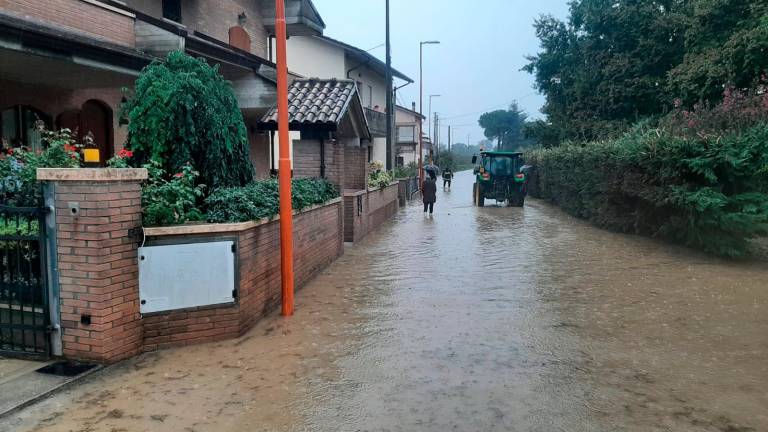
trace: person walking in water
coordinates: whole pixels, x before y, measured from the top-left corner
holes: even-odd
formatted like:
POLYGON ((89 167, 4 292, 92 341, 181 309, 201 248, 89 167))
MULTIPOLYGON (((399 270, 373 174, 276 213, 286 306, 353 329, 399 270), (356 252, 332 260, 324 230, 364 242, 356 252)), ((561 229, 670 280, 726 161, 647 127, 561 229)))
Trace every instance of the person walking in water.
POLYGON ((429 178, 425 179, 424 181, 422 194, 424 207, 424 213, 429 212, 429 215, 432 215, 435 201, 436 203, 436 180, 434 176, 430 174, 429 178))
POLYGON ((443 187, 445 190, 446 186, 450 189, 451 185, 451 182, 454 174, 450 168, 445 168, 443 171, 442 175, 443 181, 443 187))

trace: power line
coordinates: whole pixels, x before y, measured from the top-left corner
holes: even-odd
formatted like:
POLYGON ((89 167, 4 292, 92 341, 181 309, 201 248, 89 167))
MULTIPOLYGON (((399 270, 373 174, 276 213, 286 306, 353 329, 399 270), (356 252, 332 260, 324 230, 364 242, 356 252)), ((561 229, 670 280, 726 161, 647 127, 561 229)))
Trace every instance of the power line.
POLYGON ((533 92, 525 95, 519 98, 514 99, 509 102, 497 105, 483 110, 462 114, 450 116, 443 117, 443 120, 448 120, 452 119, 465 117, 484 113, 497 108, 505 106, 507 107, 513 103, 519 101, 536 94, 537 93, 533 92))

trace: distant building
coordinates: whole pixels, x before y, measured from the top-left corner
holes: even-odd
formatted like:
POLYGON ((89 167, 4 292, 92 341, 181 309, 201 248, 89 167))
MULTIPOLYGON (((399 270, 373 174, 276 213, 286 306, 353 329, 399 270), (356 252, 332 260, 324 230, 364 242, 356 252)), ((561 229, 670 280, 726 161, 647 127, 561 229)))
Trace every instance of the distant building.
MULTIPOLYGON (((418 163, 419 137, 422 133, 422 124, 426 117, 419 114, 415 108, 415 103, 410 109, 400 106, 396 106, 396 117, 395 121, 396 127, 396 162, 397 166, 405 166, 411 163, 418 163)), ((429 150, 425 147, 424 152, 425 156, 429 154, 429 150)))

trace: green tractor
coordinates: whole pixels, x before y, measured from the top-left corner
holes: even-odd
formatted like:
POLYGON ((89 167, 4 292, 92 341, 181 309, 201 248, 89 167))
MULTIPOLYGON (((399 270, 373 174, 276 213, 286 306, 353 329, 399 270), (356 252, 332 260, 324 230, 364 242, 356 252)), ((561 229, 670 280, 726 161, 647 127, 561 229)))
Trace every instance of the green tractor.
POLYGON ((472 159, 472 163, 476 165, 474 171, 476 178, 473 190, 473 196, 475 205, 482 207, 486 198, 506 203, 510 206, 523 207, 526 193, 526 176, 522 169, 524 166, 521 153, 498 151, 482 151, 480 155, 480 164, 476 155, 472 159))

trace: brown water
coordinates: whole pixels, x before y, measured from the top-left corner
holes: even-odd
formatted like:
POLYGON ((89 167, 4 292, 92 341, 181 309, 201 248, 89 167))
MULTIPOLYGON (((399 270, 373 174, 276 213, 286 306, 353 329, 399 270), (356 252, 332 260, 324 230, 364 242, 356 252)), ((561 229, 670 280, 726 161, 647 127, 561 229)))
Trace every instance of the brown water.
POLYGON ((417 206, 406 208, 394 220, 356 246, 298 294, 295 318, 268 317, 239 340, 153 353, 125 363, 77 388, 41 403, 0 424, 0 430, 71 431, 687 431, 768 431, 768 262, 726 262, 647 239, 608 233, 568 217, 556 208, 531 200, 524 209, 472 206, 470 173, 458 174, 452 191, 439 193, 435 217, 426 219, 417 206))

